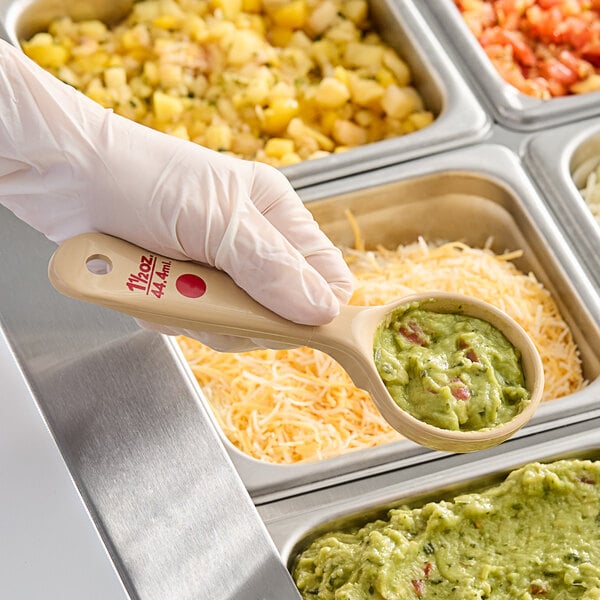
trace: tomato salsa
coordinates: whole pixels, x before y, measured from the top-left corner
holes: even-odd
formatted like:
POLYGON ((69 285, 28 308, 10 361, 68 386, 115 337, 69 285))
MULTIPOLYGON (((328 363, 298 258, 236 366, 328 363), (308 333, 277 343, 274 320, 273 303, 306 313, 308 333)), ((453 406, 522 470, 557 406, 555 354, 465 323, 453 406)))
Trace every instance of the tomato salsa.
POLYGON ((600 0, 454 0, 466 23, 481 45, 500 76, 523 93, 541 99, 545 99, 600 90, 600 0))

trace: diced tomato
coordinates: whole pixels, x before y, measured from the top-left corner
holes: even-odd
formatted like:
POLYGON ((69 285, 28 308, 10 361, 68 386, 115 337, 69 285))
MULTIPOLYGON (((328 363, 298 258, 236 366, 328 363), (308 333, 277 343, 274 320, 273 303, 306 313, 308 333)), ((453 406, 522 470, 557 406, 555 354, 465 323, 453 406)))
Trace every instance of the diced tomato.
POLYGON ((426 335, 421 328, 417 323, 409 322, 406 327, 401 327, 399 330, 400 334, 404 336, 407 340, 417 345, 422 346, 426 346, 430 343, 426 335))
POLYGON ((600 0, 454 0, 458 6, 470 12, 465 18, 496 69, 503 79, 527 95, 543 99, 574 93, 575 84, 595 73, 600 75, 600 0), (494 20, 490 10, 495 14, 494 20))
POLYGON ((466 354, 466 357, 473 362, 479 362, 478 358, 476 354, 473 350, 474 349, 469 349, 466 354))
POLYGON ((583 59, 590 63, 595 67, 600 67, 600 41, 596 41, 598 42, 589 43, 582 47, 580 52, 583 59))
POLYGON ((485 31, 480 38, 480 42, 484 47, 488 45, 506 45, 510 46, 516 59, 522 64, 526 66, 531 66, 535 64, 535 55, 525 40, 524 35, 518 32, 507 31, 499 27, 493 27, 485 31))
POLYGON ((548 593, 548 589, 545 585, 535 584, 531 584, 529 587, 529 592, 534 595, 544 595, 548 593))
POLYGON ((576 82, 579 78, 578 74, 566 65, 557 59, 553 58, 549 58, 539 65, 539 73, 549 80, 553 80, 563 85, 568 86, 576 82))
POLYGON ((420 579, 412 579, 411 583, 415 592, 418 597, 422 597, 423 593, 424 593, 424 588, 423 581, 420 579))
POLYGON ((460 380, 456 379, 450 384, 450 390, 452 394, 456 399, 465 401, 469 400, 471 396, 469 388, 463 383, 460 380))
POLYGON ((431 562, 426 562, 423 569, 425 577, 428 579, 431 572, 433 566, 431 562))

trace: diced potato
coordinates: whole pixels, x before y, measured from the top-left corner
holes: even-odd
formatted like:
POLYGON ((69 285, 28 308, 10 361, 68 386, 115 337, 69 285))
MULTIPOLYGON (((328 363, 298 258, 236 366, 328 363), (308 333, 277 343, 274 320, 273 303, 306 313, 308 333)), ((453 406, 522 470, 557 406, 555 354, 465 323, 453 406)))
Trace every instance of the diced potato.
POLYGON ((255 59, 263 44, 262 40, 254 31, 248 30, 237 31, 232 37, 232 41, 227 53, 227 60, 230 65, 242 65, 255 59))
POLYGON ((99 41, 103 40, 106 38, 108 31, 106 25, 102 22, 98 20, 90 20, 88 21, 83 21, 79 23, 79 29, 81 34, 86 37, 99 41))
POLYGON ((337 17, 338 9, 336 3, 331 0, 325 0, 317 5, 307 19, 306 27, 309 34, 315 37, 321 34, 334 23, 337 17))
POLYGON ((119 114, 159 130, 225 152, 279 166, 315 158, 425 127, 433 120, 414 88, 410 88, 410 72, 407 64, 371 29, 367 0, 136 0, 127 19, 112 28, 98 21, 75 22, 67 17, 51 21, 47 32, 41 32, 22 45, 34 60, 102 105, 113 108, 119 114))
POLYGON ((104 80, 106 88, 116 90, 121 88, 127 85, 127 77, 125 69, 122 67, 110 67, 104 71, 104 80))
POLYGON ((362 109, 355 112, 354 118, 355 122, 362 127, 367 128, 373 123, 377 116, 372 110, 366 109, 362 109))
POLYGON ((315 99, 318 104, 325 108, 337 108, 345 104, 350 98, 350 93, 346 85, 337 79, 332 77, 325 77, 319 84, 317 88, 315 99))
POLYGON ((183 71, 181 65, 166 63, 161 63, 158 67, 159 81, 160 85, 165 89, 177 87, 181 85, 183 80, 183 71))
POLYGON ((383 53, 382 57, 383 65, 393 73, 399 86, 407 86, 411 80, 411 72, 406 62, 400 58, 394 50, 390 48, 386 48, 383 53))
POLYGON ((321 149, 328 151, 332 151, 335 146, 334 141, 317 130, 307 125, 300 118, 295 118, 290 121, 286 132, 296 141, 297 145, 301 145, 305 140, 304 138, 309 138, 315 141, 321 149))
POLYGON ((354 23, 359 26, 363 26, 368 16, 368 4, 366 0, 346 0, 342 5, 341 11, 343 15, 354 23))
POLYGON ((144 1, 134 3, 132 9, 133 19, 137 22, 150 22, 161 14, 161 7, 158 0, 142 0, 144 1))
POLYGON ((362 145, 367 142, 367 131, 358 125, 350 121, 338 119, 334 124, 332 131, 332 136, 337 143, 346 146, 352 147, 362 145))
POLYGON ((204 135, 204 145, 214 150, 221 151, 225 151, 230 150, 232 143, 232 137, 233 139, 231 128, 225 124, 215 124, 208 127, 204 135))
POLYGON ((422 100, 414 88, 410 87, 402 87, 392 84, 386 88, 383 98, 381 100, 381 105, 387 115, 397 119, 403 119, 413 112, 423 110, 422 100))
POLYGON ((302 27, 306 20, 307 16, 307 8, 305 0, 293 0, 275 9, 270 15, 275 25, 292 29, 296 29, 302 27))
POLYGON ((312 57, 319 65, 321 69, 325 69, 330 65, 335 65, 339 63, 340 59, 339 49, 336 44, 329 40, 321 39, 312 44, 311 53, 312 57))
POLYGON ((166 132, 172 135, 181 139, 188 140, 190 139, 187 129, 184 124, 180 124, 168 129, 166 132))
POLYGON ((292 139, 278 138, 273 137, 266 142, 264 149, 267 156, 276 158, 280 158, 286 154, 294 153, 295 149, 295 145, 292 139))
POLYGON ((262 141, 254 135, 248 132, 242 132, 232 138, 231 151, 243 157, 253 157, 262 147, 262 141))
POLYGON ((324 33, 324 37, 332 41, 337 44, 342 44, 359 40, 361 36, 360 30, 349 20, 341 20, 331 27, 324 33))
POLYGON ((290 122, 298 113, 299 108, 298 101, 293 98, 275 98, 264 111, 264 119, 262 120, 261 127, 266 133, 272 134, 278 134, 286 128, 290 122))
POLYGON ((105 108, 109 108, 113 106, 113 100, 111 95, 108 90, 101 85, 98 80, 93 80, 93 82, 86 88, 85 92, 87 96, 101 105, 105 108))
POLYGON ((574 84, 570 87, 570 91, 575 94, 581 94, 590 92, 600 90, 600 75, 593 73, 583 80, 574 84))
POLYGON ((157 120, 163 122, 171 122, 180 117, 184 109, 182 99, 171 96, 159 91, 155 91, 152 97, 153 112, 157 120))
POLYGON ((151 37, 148 29, 144 24, 139 24, 134 27, 124 32, 121 37, 121 45, 127 50, 150 47, 151 43, 151 37))
POLYGON ((376 45, 366 44, 358 42, 348 42, 344 55, 344 59, 346 66, 359 68, 363 67, 372 69, 374 73, 380 68, 383 58, 383 47, 376 45))
POLYGON ((360 106, 367 107, 371 106, 381 101, 384 96, 385 90, 377 81, 369 79, 364 79, 353 73, 350 79, 350 83, 349 88, 353 102, 360 106))

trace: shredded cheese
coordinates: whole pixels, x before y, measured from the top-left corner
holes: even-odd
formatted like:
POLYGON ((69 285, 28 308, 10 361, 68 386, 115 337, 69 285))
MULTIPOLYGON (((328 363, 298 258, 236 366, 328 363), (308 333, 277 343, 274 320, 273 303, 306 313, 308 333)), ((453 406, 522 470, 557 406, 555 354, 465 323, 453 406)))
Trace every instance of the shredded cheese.
MULTIPOLYGON (((287 464, 320 460, 353 450, 381 445, 402 438, 380 415, 367 393, 355 387, 343 369, 330 357, 316 350, 301 348, 290 350, 259 350, 243 353, 218 353, 190 338, 178 338, 179 344, 228 439, 243 452, 262 461, 280 464, 287 464)), ((392 250, 381 248, 366 252, 359 229, 355 226, 355 249, 344 249, 345 257, 356 278, 356 289, 350 303, 360 305, 376 305, 391 301, 411 290, 418 291, 443 290, 457 292, 482 299, 504 310, 523 326, 539 349, 544 364, 545 378, 544 400, 559 398, 579 390, 585 385, 578 348, 552 297, 533 274, 520 272, 511 261, 522 255, 520 250, 496 256, 488 247, 476 249, 459 242, 432 245, 423 240, 392 250)))

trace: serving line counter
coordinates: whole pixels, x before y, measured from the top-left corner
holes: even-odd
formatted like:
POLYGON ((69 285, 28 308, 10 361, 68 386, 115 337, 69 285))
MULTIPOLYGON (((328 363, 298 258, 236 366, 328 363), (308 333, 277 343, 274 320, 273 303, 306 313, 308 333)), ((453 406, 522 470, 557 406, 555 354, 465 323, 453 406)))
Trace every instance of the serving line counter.
POLYGON ((283 600, 300 597, 246 491, 209 420, 171 354, 170 347, 160 335, 139 330, 132 319, 64 298, 53 290, 47 278, 47 262, 55 246, 13 216, 7 209, 0 209, 0 253, 4 265, 0 298, 0 315, 3 332, 0 365, 6 371, 1 426, 7 433, 0 442, 2 530, 0 573, 7 573, 2 585, 17 586, 11 598, 29 600, 38 597, 65 600, 72 591, 74 598, 211 599, 283 600), (39 413, 32 415, 37 403, 56 442, 55 446, 39 413), (45 581, 49 588, 38 595, 32 592, 45 581), (30 434, 31 446, 26 450, 22 445, 30 434), (77 496, 73 480, 88 510, 77 496), (65 463, 74 479, 67 479, 65 463), (46 560, 39 553, 48 549, 46 560))
POLYGON ((0 377, 4 386, 0 406, 0 578, 3 596, 19 600, 39 598, 60 598, 64 600, 78 600, 85 598, 92 600, 125 600, 130 598, 126 591, 89 512, 78 491, 67 467, 4 336, 0 334, 0 377))

